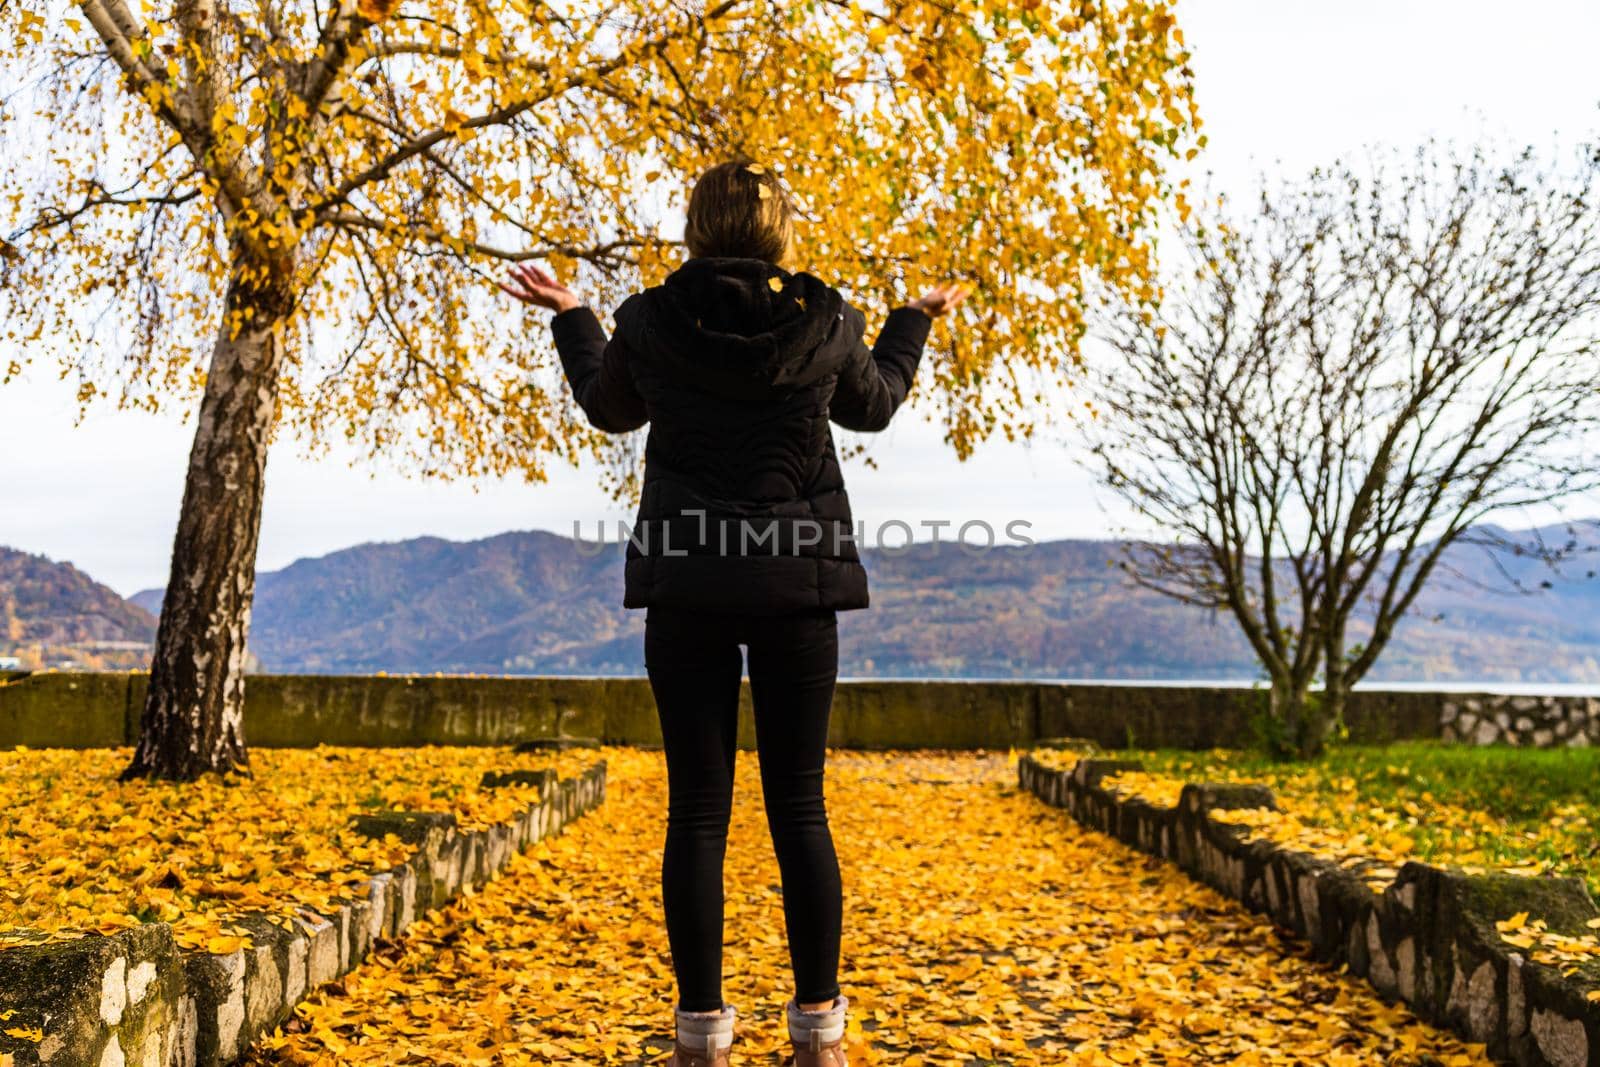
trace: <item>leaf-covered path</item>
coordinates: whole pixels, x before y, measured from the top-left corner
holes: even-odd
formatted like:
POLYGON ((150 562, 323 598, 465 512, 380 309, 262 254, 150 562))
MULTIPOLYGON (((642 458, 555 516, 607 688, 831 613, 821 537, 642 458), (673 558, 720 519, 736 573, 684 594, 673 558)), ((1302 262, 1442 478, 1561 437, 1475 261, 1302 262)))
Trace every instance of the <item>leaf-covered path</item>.
MULTIPOLYGON (((846 916, 841 984, 852 1002, 851 1064, 1476 1064, 1482 1056, 1378 999, 1365 985, 1305 960, 1259 919, 1173 870, 1092 833, 1014 789, 1014 763, 1003 754, 872 754, 840 751, 830 755, 829 813, 844 872, 846 916)), ((302 1007, 295 1023, 258 1053, 256 1063, 659 1064, 670 1046, 672 981, 660 908, 659 861, 665 814, 665 773, 659 754, 611 748, 607 803, 564 834, 540 843, 488 889, 445 910, 302 1007)), ((726 874, 725 998, 741 1009, 737 1062, 770 1066, 784 1049, 782 1010, 789 989, 777 867, 766 834, 754 754, 742 752, 726 874)))

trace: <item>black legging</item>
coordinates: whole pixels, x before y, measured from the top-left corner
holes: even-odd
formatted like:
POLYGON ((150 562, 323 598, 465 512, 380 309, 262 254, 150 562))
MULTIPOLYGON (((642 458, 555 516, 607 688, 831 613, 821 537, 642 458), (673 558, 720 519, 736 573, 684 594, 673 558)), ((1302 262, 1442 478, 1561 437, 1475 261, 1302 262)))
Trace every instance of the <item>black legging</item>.
POLYGON ((781 873, 783 904, 797 999, 802 1004, 830 1001, 840 993, 837 980, 842 918, 841 878, 825 810, 824 771, 829 715, 837 671, 837 627, 834 612, 764 618, 709 614, 650 607, 646 616, 645 659, 661 722, 669 780, 668 825, 661 873, 665 916, 681 1011, 720 1010, 723 921, 722 871, 732 801, 741 665, 740 644, 747 644, 760 770, 768 823, 781 873))

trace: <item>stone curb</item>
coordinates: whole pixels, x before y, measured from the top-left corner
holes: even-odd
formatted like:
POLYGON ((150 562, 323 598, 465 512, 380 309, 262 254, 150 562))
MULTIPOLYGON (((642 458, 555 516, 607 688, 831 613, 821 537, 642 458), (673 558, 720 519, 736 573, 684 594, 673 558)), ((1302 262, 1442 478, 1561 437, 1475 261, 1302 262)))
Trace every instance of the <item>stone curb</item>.
POLYGON ((542 798, 509 821, 474 831, 460 831, 452 814, 395 812, 357 817, 357 827, 368 834, 395 832, 418 850, 395 869, 372 875, 352 898, 328 916, 307 912, 277 924, 262 916, 246 916, 232 924, 250 931, 252 947, 223 955, 177 948, 167 923, 151 923, 112 935, 5 949, 0 956, 0 1062, 15 1067, 206 1067, 235 1062, 257 1039, 289 1018, 295 1005, 312 990, 354 969, 380 938, 397 938, 420 916, 493 879, 516 853, 604 803, 607 767, 602 759, 574 778, 558 780, 553 772, 490 773, 488 784, 537 784, 542 798), (43 1031, 39 1041, 5 1036, 4 1029, 43 1031))
POLYGON ((1413 861, 1405 863, 1383 893, 1375 893, 1361 876, 1362 869, 1381 867, 1376 862, 1347 867, 1262 840, 1247 843, 1240 828, 1210 818, 1212 810, 1277 807, 1271 790, 1261 785, 1185 784, 1176 808, 1165 808, 1103 788, 1103 779, 1120 771, 1143 769, 1137 761, 1082 759, 1070 770, 1054 770, 1023 754, 1018 761, 1019 786, 1083 824, 1152 855, 1172 861, 1191 876, 1271 919, 1312 946, 1316 956, 1367 980, 1384 998, 1402 1000, 1420 1017, 1484 1045, 1497 1062, 1536 1067, 1600 1067, 1600 1004, 1585 998, 1600 986, 1600 966, 1589 964, 1574 976, 1528 959, 1501 940, 1494 923, 1522 911, 1547 920, 1553 932, 1572 935, 1592 933, 1585 924, 1600 913, 1580 879, 1530 878, 1503 874, 1476 876, 1413 861))

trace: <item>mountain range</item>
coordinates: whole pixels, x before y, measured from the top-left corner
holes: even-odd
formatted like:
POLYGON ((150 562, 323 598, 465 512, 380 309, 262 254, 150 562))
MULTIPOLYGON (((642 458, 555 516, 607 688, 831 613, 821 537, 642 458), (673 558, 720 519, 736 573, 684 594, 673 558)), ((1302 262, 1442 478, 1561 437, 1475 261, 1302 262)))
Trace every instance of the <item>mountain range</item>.
MULTIPOLYGON (((597 552, 558 534, 526 530, 464 543, 432 538, 359 545, 258 575, 251 648, 265 671, 564 674, 642 674, 642 613, 622 609, 622 549, 613 545, 597 552)), ((1227 615, 1189 607, 1131 585, 1116 566, 1124 547, 1113 541, 1063 540, 970 553, 950 544, 921 543, 900 551, 867 551, 874 609, 841 614, 841 673, 850 676, 1252 680, 1259 672, 1247 645, 1227 615)), ((1580 566, 1553 573, 1531 558, 1494 559, 1475 546, 1459 545, 1447 552, 1448 568, 1426 590, 1372 675, 1373 680, 1545 682, 1600 682, 1600 582, 1580 566), (1506 593, 1508 573, 1534 592, 1506 593)), ((1574 528, 1585 545, 1600 544, 1600 522, 1546 532, 1563 540, 1574 528)), ((158 612, 162 592, 150 589, 131 598, 138 609, 158 612)))

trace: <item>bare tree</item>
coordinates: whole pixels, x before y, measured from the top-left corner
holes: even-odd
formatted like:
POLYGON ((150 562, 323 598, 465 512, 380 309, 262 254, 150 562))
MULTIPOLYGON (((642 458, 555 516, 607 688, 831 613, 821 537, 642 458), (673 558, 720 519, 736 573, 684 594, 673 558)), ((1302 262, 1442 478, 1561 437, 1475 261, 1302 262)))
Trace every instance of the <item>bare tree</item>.
POLYGON ((1229 611, 1259 657, 1271 686, 1271 742, 1281 753, 1307 755, 1320 751, 1342 714, 1346 693, 1373 665, 1450 546, 1474 539, 1503 551, 1558 554, 1562 546, 1518 543, 1483 526, 1494 512, 1561 501, 1595 486, 1597 313, 1600 309, 1600 154, 1590 145, 1572 158, 1546 160, 1530 149, 1503 159, 1429 144, 1410 157, 1375 160, 1361 171, 1341 165, 1261 193, 1255 211, 1232 210, 1223 201, 1188 218, 1157 310, 1112 298, 1104 327, 1111 362, 1092 376, 1099 417, 1091 435, 1103 482, 1176 540, 1173 544, 1137 543, 1123 562, 1137 583, 1183 601, 1229 611))

